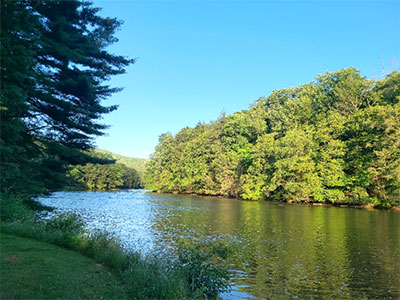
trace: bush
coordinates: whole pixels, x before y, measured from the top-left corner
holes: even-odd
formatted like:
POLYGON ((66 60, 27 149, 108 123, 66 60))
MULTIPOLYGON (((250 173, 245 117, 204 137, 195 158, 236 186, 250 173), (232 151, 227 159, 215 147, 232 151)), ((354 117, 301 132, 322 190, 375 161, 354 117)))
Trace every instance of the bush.
POLYGON ((61 214, 56 214, 56 215, 47 220, 43 220, 45 226, 49 231, 54 230, 60 230, 72 235, 78 234, 82 232, 83 230, 84 222, 80 216, 75 214, 69 213, 59 213, 61 214))
POLYGON ((181 245, 178 251, 178 265, 183 272, 190 286, 191 291, 195 293, 199 293, 207 298, 216 298, 219 293, 229 291, 229 271, 220 263, 228 257, 230 250, 224 243, 215 243, 206 241, 191 245, 181 245))
POLYGON ((23 198, 1 195, 0 202, 0 221, 5 222, 12 222, 17 221, 21 222, 28 221, 32 221, 34 218, 34 213, 24 204, 24 200, 23 198))

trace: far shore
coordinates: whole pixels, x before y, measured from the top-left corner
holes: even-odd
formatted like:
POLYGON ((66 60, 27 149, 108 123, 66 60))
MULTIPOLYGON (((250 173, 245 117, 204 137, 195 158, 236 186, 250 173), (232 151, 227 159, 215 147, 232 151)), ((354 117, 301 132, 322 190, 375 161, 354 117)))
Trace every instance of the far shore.
POLYGON ((375 207, 370 204, 363 204, 341 203, 332 203, 314 202, 298 201, 288 200, 290 201, 283 200, 269 199, 259 200, 243 199, 239 197, 232 197, 221 195, 204 194, 190 193, 163 192, 151 190, 148 190, 148 192, 156 194, 160 194, 183 195, 191 196, 208 197, 214 197, 221 198, 234 199, 242 201, 250 201, 248 202, 263 201, 274 202, 290 204, 297 204, 317 206, 333 207, 346 208, 352 208, 372 210, 372 209, 385 210, 389 210, 400 211, 400 206, 386 207, 375 207))

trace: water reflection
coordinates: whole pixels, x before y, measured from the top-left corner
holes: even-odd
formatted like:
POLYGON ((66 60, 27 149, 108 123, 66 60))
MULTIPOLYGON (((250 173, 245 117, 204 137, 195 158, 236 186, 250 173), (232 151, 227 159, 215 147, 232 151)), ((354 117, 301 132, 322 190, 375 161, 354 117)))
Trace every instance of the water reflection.
POLYGON ((236 250, 228 262, 234 272, 232 292, 223 296, 230 299, 242 299, 255 297, 261 299, 398 299, 400 295, 400 252, 399 248, 400 220, 398 212, 299 205, 264 202, 253 202, 222 198, 152 194, 141 191, 128 191, 111 193, 55 193, 52 197, 40 199, 42 203, 56 207, 61 210, 78 212, 86 218, 90 227, 106 230, 117 235, 128 246, 144 252, 172 247, 182 239, 209 239, 217 237, 225 237, 234 243, 236 250))

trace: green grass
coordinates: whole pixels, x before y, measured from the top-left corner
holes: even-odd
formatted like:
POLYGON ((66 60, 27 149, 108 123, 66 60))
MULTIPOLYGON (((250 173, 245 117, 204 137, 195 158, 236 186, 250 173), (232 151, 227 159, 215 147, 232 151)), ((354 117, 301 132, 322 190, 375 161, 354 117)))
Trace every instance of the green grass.
POLYGON ((110 268, 96 262, 92 259, 72 251, 50 244, 5 234, 0 234, 1 255, 0 274, 1 278, 0 299, 102 299, 128 299, 124 286, 110 268))

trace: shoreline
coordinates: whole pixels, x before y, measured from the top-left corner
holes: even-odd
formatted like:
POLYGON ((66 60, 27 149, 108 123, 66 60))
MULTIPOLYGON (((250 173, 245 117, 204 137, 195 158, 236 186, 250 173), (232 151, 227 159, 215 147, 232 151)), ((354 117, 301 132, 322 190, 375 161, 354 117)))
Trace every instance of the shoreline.
POLYGON ((188 196, 211 197, 220 198, 233 199, 247 202, 254 202, 261 201, 281 203, 292 204, 298 204, 314 206, 336 207, 341 208, 351 208, 373 210, 371 209, 383 210, 387 210, 400 211, 400 206, 384 207, 377 207, 370 204, 355 204, 343 202, 341 203, 310 202, 300 201, 293 201, 291 200, 287 201, 283 200, 267 199, 260 200, 244 199, 239 197, 235 197, 220 195, 207 194, 187 193, 166 192, 162 192, 153 190, 148 190, 142 187, 141 188, 133 189, 128 188, 107 190, 78 190, 63 189, 55 192, 117 192, 129 190, 144 190, 149 193, 160 194, 179 195, 184 196, 184 195, 188 196))
POLYGON ((243 199, 239 197, 232 197, 220 195, 205 194, 189 193, 163 192, 152 190, 148 190, 149 193, 159 194, 180 195, 184 196, 185 195, 189 196, 210 197, 233 199, 248 202, 255 202, 260 201, 281 203, 290 204, 297 204, 313 206, 337 207, 340 208, 351 208, 373 210, 387 210, 400 211, 400 206, 384 207, 376 207, 371 204, 363 204, 339 203, 333 203, 315 202, 293 201, 277 200, 269 199, 257 200, 247 199, 243 199))

